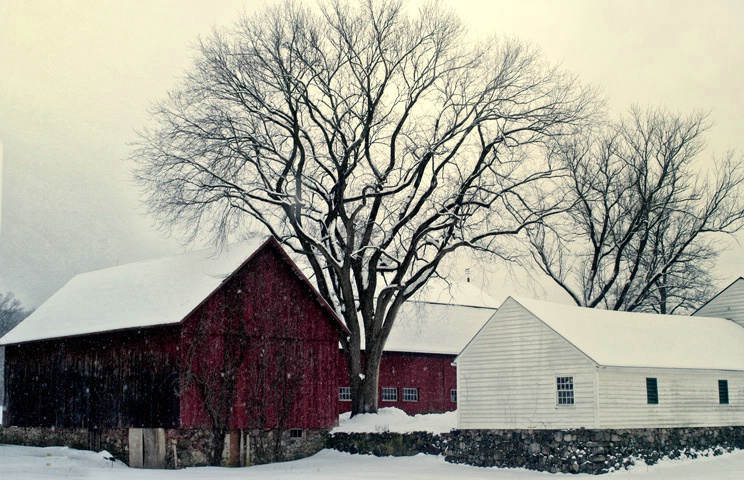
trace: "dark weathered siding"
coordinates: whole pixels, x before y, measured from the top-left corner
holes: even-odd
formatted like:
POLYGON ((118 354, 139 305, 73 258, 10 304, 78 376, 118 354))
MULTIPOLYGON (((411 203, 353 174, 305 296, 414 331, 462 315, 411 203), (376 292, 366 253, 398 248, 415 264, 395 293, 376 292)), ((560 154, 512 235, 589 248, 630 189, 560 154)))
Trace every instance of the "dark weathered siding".
POLYGON ((245 265, 230 277, 180 324, 18 344, 7 347, 7 411, 4 424, 18 426, 107 428, 154 427, 213 428, 205 406, 214 405, 225 415, 231 411, 229 428, 326 428, 337 424, 338 344, 341 327, 333 313, 300 276, 276 242, 269 241, 245 265), (211 389, 199 389, 193 378, 202 378, 211 389))
POLYGON ((176 349, 177 330, 172 327, 138 331, 116 332, 72 338, 35 342, 6 347, 7 376, 6 380, 8 404, 3 424, 15 426, 42 426, 62 428, 78 427, 97 428, 158 427, 178 427, 178 367, 176 349))

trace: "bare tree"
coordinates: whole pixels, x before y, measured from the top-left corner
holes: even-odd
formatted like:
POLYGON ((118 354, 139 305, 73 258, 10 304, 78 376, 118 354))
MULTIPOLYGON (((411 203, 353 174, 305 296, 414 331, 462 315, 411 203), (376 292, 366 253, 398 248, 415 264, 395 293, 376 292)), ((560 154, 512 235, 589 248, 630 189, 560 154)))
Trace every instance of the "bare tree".
POLYGON ((0 293, 0 336, 2 336, 17 325, 29 315, 32 311, 23 308, 21 301, 15 297, 14 293, 9 291, 6 294, 0 293))
POLYGON ((567 141, 559 141, 553 151, 554 160, 566 167, 567 172, 564 195, 572 207, 565 212, 529 229, 534 264, 568 293, 577 305, 620 310, 671 313, 693 310, 710 296, 710 269, 719 249, 716 235, 738 232, 744 224, 744 162, 729 152, 722 161, 714 162, 714 172, 706 174, 695 161, 704 147, 704 134, 709 127, 706 114, 698 113, 685 117, 657 109, 644 112, 635 108, 623 119, 586 138, 575 137, 567 141))
MULTIPOLYGON (((20 300, 15 297, 14 293, 10 291, 4 294, 0 292, 0 338, 11 330, 32 313, 32 310, 24 309, 20 300)), ((0 421, 2 418, 2 410, 4 407, 4 392, 5 352, 4 347, 0 347, 0 421)))
POLYGON ((383 348, 401 305, 434 275, 443 258, 460 247, 499 252, 499 238, 514 235, 555 210, 541 182, 553 175, 553 166, 537 151, 546 139, 570 133, 594 113, 595 93, 578 85, 574 78, 545 63, 536 49, 518 41, 493 38, 478 43, 468 38, 460 21, 436 3, 424 5, 416 16, 406 15, 400 1, 370 0, 364 3, 332 1, 312 10, 292 1, 272 7, 202 41, 192 70, 179 88, 153 109, 154 127, 143 132, 134 159, 138 164, 135 176, 146 193, 151 211, 164 226, 185 226, 192 235, 208 233, 219 239, 259 226, 308 259, 319 290, 343 318, 352 335, 342 342, 349 366, 353 414, 377 410, 378 370, 383 348))

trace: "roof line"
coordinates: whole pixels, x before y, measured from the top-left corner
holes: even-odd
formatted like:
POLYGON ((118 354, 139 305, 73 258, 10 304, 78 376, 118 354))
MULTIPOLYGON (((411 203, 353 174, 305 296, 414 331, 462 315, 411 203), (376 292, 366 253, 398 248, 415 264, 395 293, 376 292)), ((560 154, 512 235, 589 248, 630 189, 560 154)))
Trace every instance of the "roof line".
POLYGON ((568 339, 553 328, 527 307, 520 302, 516 299, 512 298, 518 305, 526 311, 533 317, 539 321, 544 325, 551 331, 564 340, 573 347, 588 360, 593 363, 597 366, 604 366, 589 355, 573 342, 568 339))
POLYGON ((741 280, 744 280, 744 277, 740 276, 719 292, 703 304, 691 314, 694 316, 703 308, 715 299, 721 295, 730 288, 736 283, 741 280))
POLYGON ((500 312, 501 312, 504 306, 510 299, 535 319, 545 326, 556 335, 561 338, 573 347, 588 360, 596 366, 603 366, 587 354, 572 342, 559 333, 528 308, 518 301, 515 297, 509 296, 499 308, 478 331, 475 335, 466 345, 453 361, 453 364, 456 364, 459 358, 478 336, 481 332, 493 319, 500 312))
POLYGON ((201 307, 219 290, 240 272, 257 254, 270 245, 277 251, 287 265, 293 272, 299 276, 299 279, 309 287, 311 293, 320 304, 321 308, 325 309, 331 316, 336 324, 336 327, 340 329, 342 333, 351 334, 336 313, 327 303, 306 277, 302 273, 284 250, 275 237, 269 236, 264 242, 235 269, 231 274, 224 278, 218 286, 212 291, 193 309, 177 323, 181 323, 201 307))
POLYGON ((247 263, 255 257, 258 252, 262 250, 270 241, 271 237, 269 237, 244 260, 228 275, 222 279, 218 285, 211 291, 191 310, 180 320, 175 324, 181 324, 208 301, 212 297, 240 271, 244 268, 247 263))
POLYGON ((309 287, 313 295, 320 304, 335 320, 341 332, 350 335, 351 333, 342 320, 334 310, 323 297, 313 284, 304 274, 274 236, 270 236, 267 242, 272 242, 290 267, 300 279, 303 282, 309 287))
POLYGON ((452 303, 438 302, 426 300, 416 300, 410 299, 405 301, 407 302, 424 303, 438 305, 452 306, 456 306, 472 308, 488 310, 498 310, 499 307, 495 307, 474 305, 461 303, 452 303))

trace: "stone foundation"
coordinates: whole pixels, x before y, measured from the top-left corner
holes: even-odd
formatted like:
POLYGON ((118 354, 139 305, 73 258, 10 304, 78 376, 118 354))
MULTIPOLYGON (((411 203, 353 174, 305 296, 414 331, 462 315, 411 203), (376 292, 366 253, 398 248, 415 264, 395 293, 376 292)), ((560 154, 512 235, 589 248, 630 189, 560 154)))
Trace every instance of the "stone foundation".
MULTIPOLYGON (((260 432, 255 430, 239 430, 237 440, 241 443, 237 447, 240 459, 237 465, 244 466, 294 460, 310 456, 325 448, 328 434, 326 429, 303 429, 301 437, 292 437, 290 430, 282 431, 278 439, 279 432, 275 431, 260 432)), ((208 453, 213 447, 213 437, 211 431, 207 430, 193 429, 184 430, 178 429, 167 429, 165 433, 166 439, 166 462, 167 468, 177 468, 208 465, 208 453)), ((223 465, 230 465, 230 441, 231 437, 228 433, 223 452, 223 465)))
MULTIPOLYGON (((328 431, 324 429, 306 429, 294 431, 294 437, 291 430, 261 432, 253 430, 237 431, 237 435, 232 436, 228 435, 223 454, 223 465, 230 464, 230 438, 236 438, 239 444, 235 446, 233 451, 238 453, 239 457, 233 465, 251 465, 299 459, 315 454, 326 446, 328 431)), ((8 444, 43 447, 50 446, 67 446, 71 448, 96 451, 105 450, 111 453, 116 459, 129 464, 129 429, 108 429, 92 430, 81 428, 62 429, 33 427, 0 427, 0 444, 8 444)), ((165 429, 165 464, 168 469, 208 465, 208 453, 212 447, 213 441, 212 431, 204 429, 165 429)))
POLYGON ((683 428, 616 430, 456 430, 446 434, 436 435, 420 432, 408 434, 378 433, 337 433, 329 437, 328 446, 344 452, 377 455, 407 456, 422 453, 445 455, 445 461, 484 467, 520 467, 539 471, 600 474, 627 467, 639 460, 652 464, 665 457, 676 458, 683 455, 693 457, 702 454, 719 454, 725 451, 744 448, 744 427, 710 427, 706 428, 683 428))

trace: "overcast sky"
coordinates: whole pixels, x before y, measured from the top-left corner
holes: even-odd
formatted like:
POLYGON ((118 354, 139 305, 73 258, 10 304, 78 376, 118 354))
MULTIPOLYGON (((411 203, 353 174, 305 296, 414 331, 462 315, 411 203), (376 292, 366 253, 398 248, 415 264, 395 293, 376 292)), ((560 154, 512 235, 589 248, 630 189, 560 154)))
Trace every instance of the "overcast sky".
MULTIPOLYGON (((162 98, 189 65, 190 45, 201 35, 208 34, 212 27, 229 25, 243 9, 251 11, 261 3, 236 0, 19 1, 0 0, 0 141, 3 145, 0 244, 0 292, 12 290, 29 306, 38 306, 76 273, 178 252, 183 249, 174 239, 164 239, 139 212, 137 189, 130 182, 126 158, 137 129, 147 124, 149 103, 162 98)), ((708 137, 709 148, 704 158, 733 149, 744 152, 744 31, 740 24, 744 14, 744 1, 719 1, 477 1, 448 1, 476 35, 499 33, 518 36, 541 47, 548 59, 576 74, 585 82, 601 86, 613 110, 624 111, 632 104, 662 105, 679 112, 710 108, 715 126, 708 137)), ((736 246, 723 255, 717 273, 722 287, 744 273, 744 250, 736 246)))

